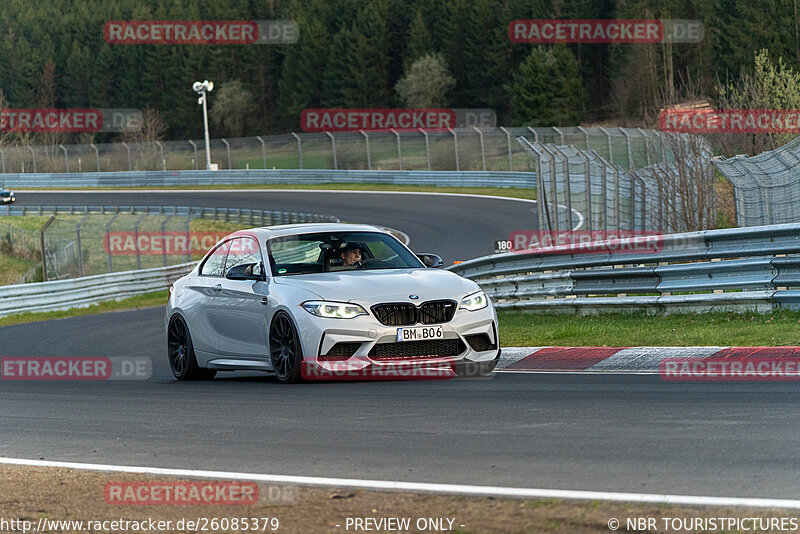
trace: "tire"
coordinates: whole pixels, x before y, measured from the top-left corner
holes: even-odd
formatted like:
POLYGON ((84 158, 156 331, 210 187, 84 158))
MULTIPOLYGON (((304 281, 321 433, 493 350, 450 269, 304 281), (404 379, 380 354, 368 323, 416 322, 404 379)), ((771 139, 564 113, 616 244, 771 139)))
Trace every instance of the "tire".
POLYGON ((199 367, 196 358, 190 334, 187 325, 181 317, 176 315, 170 322, 167 334, 168 340, 168 358, 171 370, 176 379, 180 381, 212 379, 216 374, 216 370, 199 367))
POLYGON ((280 311, 274 315, 269 332, 269 350, 271 362, 277 379, 283 384, 297 383, 301 381, 302 349, 297 331, 288 313, 280 311))

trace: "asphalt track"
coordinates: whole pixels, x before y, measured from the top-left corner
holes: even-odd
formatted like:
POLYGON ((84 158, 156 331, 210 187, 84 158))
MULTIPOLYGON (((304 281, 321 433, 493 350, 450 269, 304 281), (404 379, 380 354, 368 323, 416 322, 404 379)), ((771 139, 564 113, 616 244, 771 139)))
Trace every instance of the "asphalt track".
POLYGON ((343 221, 381 225, 401 230, 410 236, 412 250, 439 254, 447 264, 493 253, 495 240, 508 239, 510 232, 517 230, 533 230, 537 228, 536 202, 506 198, 464 195, 391 193, 378 193, 294 190, 256 191, 252 190, 203 192, 192 191, 178 192, 165 190, 154 192, 122 191, 98 192, 87 191, 50 193, 28 192, 18 193, 17 205, 123 205, 152 206, 167 205, 252 208, 327 214, 337 216, 343 221))
MULTIPOLYGON (((153 359, 153 377, 147 381, 75 382, 0 382, 0 456, 128 465, 461 484, 740 497, 800 498, 798 435, 800 392, 796 383, 668 383, 655 376, 627 375, 498 373, 492 379, 363 383, 326 383, 285 386, 268 377, 224 377, 203 383, 178 383, 171 378, 166 360, 162 307, 0 328, 0 356, 145 356, 153 359)), ((446 221, 390 212, 389 206, 376 222, 408 232, 417 251, 441 243, 455 255, 491 246, 495 229, 486 230, 487 243, 454 224, 452 237, 443 236, 446 221)), ((36 204, 121 204, 115 196, 87 199, 85 192, 71 198, 37 195, 36 204)), ((126 203, 202 204, 183 195, 179 202, 160 193, 126 203)), ((343 200, 302 210, 332 213, 350 221, 343 200)), ((411 206, 417 216, 437 206, 420 199, 411 206)), ((438 215, 464 208, 439 201, 438 215)), ((475 219, 478 226, 487 220, 472 212, 459 221, 475 219)), ((223 205, 226 194, 206 205, 223 205)))

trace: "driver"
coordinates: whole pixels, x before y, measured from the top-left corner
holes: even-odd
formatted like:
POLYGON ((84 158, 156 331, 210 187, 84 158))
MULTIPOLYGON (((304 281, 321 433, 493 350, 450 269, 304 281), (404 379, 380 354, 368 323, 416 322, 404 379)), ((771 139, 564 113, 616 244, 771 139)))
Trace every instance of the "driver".
POLYGON ((361 266, 362 252, 361 247, 356 243, 350 243, 345 246, 340 255, 343 260, 343 266, 352 266, 359 267, 361 266))

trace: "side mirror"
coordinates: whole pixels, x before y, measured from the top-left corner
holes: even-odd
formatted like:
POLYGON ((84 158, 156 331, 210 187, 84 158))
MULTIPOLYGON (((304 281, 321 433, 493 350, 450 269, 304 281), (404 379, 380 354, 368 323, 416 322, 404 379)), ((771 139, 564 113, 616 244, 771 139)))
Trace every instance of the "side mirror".
POLYGON ((262 263, 248 263, 237 265, 228 270, 226 274, 226 278, 232 280, 241 280, 266 281, 266 278, 263 265, 262 263))
POLYGON ((443 268, 444 263, 441 257, 437 255, 428 253, 418 253, 417 256, 423 263, 427 268, 443 268))

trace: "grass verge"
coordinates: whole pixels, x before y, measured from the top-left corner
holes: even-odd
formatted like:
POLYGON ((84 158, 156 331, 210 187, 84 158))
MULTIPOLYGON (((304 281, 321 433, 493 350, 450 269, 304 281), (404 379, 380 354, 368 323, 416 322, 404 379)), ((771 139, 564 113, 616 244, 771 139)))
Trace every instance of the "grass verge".
POLYGON ((34 313, 24 313, 0 318, 0 326, 8 326, 18 324, 59 319, 107 312, 128 310, 165 305, 169 297, 168 289, 144 294, 116 301, 109 301, 83 308, 73 308, 68 310, 34 313))
MULTIPOLYGON (((258 190, 271 189, 279 189, 355 191, 389 191, 412 192, 457 193, 497 196, 533 200, 537 199, 535 189, 492 187, 446 187, 371 183, 324 183, 320 184, 248 184, 206 185, 155 186, 135 187, 101 187, 97 189, 118 191, 148 189, 169 190, 213 190, 246 189, 258 190)), ((93 188, 57 188, 61 190, 74 190, 79 191, 89 190, 93 188)), ((23 190, 16 190, 18 194, 27 191, 36 193, 37 188, 27 188, 23 190)))
POLYGON ((640 314, 605 314, 594 316, 550 315, 529 314, 518 312, 499 312, 501 346, 729 346, 795 346, 800 344, 800 312, 782 310, 771 314, 733 313, 682 314, 647 316, 640 314))
MULTIPOLYGON (((175 478, 115 473, 104 473, 67 469, 0 465, 0 492, 4 497, 4 518, 31 522, 27 528, 34 529, 40 521, 83 521, 82 528, 49 525, 52 531, 108 531, 92 522, 111 521, 172 521, 165 530, 191 532, 197 529, 177 528, 179 521, 197 521, 201 518, 215 518, 220 527, 235 518, 258 518, 259 532, 344 532, 358 530, 385 530, 381 528, 359 528, 347 524, 347 518, 408 518, 411 524, 407 532, 444 530, 455 533, 515 533, 532 532, 552 534, 581 533, 610 533, 609 525, 617 525, 622 532, 682 532, 669 518, 751 518, 791 517, 792 513, 786 510, 680 506, 545 499, 520 499, 330 488, 315 488, 259 484, 258 499, 253 505, 116 505, 107 503, 103 495, 106 484, 146 482, 164 483, 175 478), (444 518, 452 520, 452 527, 445 519, 443 528, 426 528, 416 522, 426 518, 444 518), (634 518, 652 518, 654 528, 628 528, 634 518), (277 529, 263 527, 264 518, 277 518, 277 529)), ((150 531, 153 527, 118 527, 118 531, 150 531)), ((232 528, 213 528, 218 532, 246 531, 232 528)))

